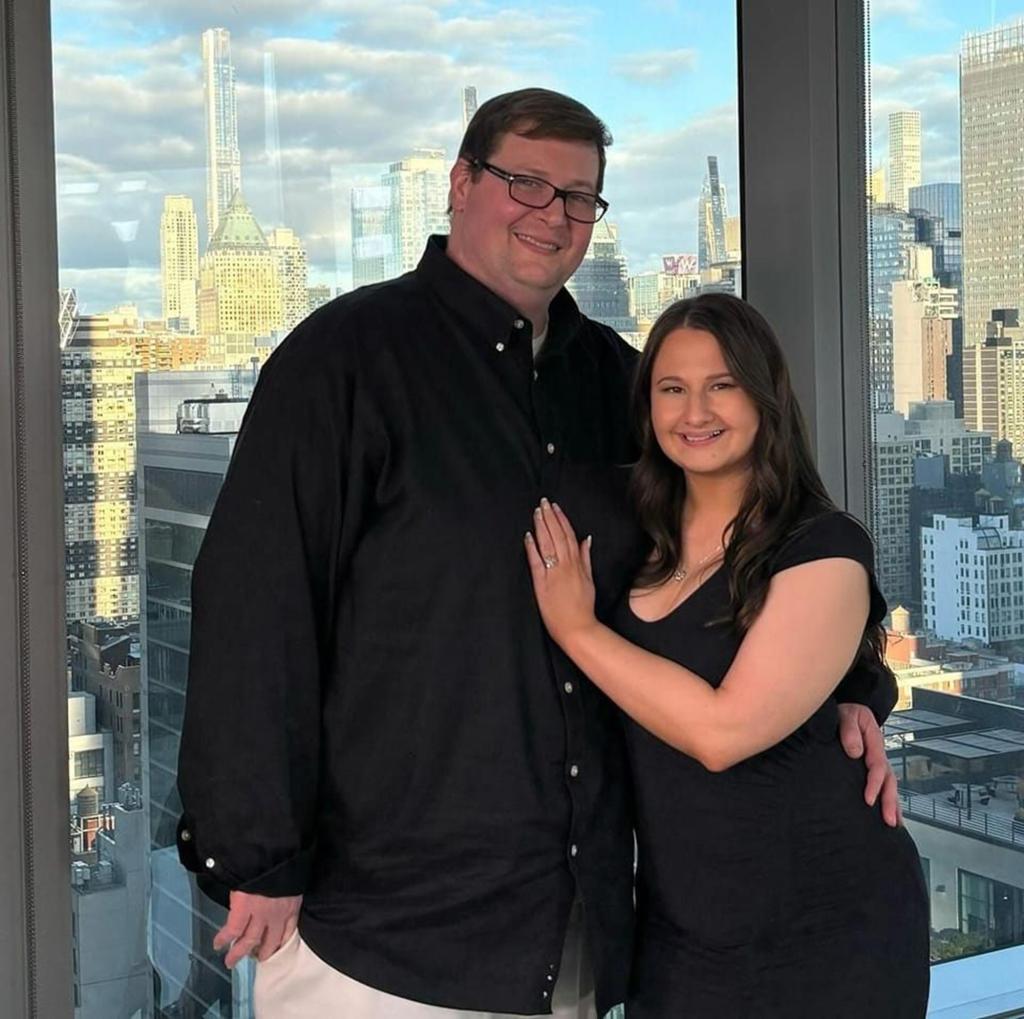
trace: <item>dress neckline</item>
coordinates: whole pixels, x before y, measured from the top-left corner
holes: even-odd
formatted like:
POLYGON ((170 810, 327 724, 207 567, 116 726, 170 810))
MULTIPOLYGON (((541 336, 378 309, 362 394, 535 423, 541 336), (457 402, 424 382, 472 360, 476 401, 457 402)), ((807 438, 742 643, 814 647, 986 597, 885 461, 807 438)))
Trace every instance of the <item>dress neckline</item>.
POLYGON ((627 609, 631 616, 639 622, 646 625, 653 625, 669 619, 692 601, 714 582, 719 575, 724 573, 724 564, 720 564, 712 572, 708 574, 704 581, 663 615, 650 619, 641 616, 633 609, 633 587, 628 590, 626 597, 627 609))

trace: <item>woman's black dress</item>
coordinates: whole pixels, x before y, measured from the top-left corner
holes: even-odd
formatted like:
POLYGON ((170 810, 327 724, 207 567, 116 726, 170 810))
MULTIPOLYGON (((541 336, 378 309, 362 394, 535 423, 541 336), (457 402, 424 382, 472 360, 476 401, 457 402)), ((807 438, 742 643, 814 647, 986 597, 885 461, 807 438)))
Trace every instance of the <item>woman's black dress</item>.
MULTIPOLYGON (((638 852, 636 949, 626 1019, 919 1019, 925 1015, 928 984, 928 902, 917 851, 906 829, 887 827, 878 808, 864 804, 865 765, 847 756, 837 738, 837 703, 831 697, 805 725, 778 745, 721 773, 713 773, 627 719, 627 733, 636 795, 638 852)), ((723 680, 741 641, 729 625, 705 626, 729 611, 728 578, 723 567, 664 619, 649 624, 636 617, 625 598, 616 611, 614 627, 632 642, 685 666, 716 686, 723 680)), ((872 543, 861 527, 846 515, 830 511, 799 526, 776 560, 776 570, 827 557, 853 558, 873 573, 872 543)), ((829 634, 809 631, 799 635, 809 660, 829 634)), ((885 604, 872 579, 872 623, 884 616, 885 604)))

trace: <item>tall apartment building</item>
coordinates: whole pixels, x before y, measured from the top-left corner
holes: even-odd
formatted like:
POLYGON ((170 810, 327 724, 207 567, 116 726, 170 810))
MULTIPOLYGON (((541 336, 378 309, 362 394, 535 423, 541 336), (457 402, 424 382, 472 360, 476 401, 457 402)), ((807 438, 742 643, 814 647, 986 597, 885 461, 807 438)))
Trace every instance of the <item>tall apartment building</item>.
POLYGON ((94 790, 98 803, 108 802, 114 796, 113 767, 113 733, 100 731, 96 718, 96 696, 83 690, 69 692, 67 704, 68 718, 68 762, 70 801, 73 806, 83 790, 94 790))
POLYGON ((1024 531, 1010 529, 1006 516, 980 515, 976 524, 970 517, 951 517, 936 513, 931 525, 921 528, 922 596, 925 628, 943 638, 958 641, 976 639, 988 645, 1024 639, 1024 531))
POLYGON ((907 110, 890 113, 888 120, 889 128, 889 148, 887 201, 895 207, 903 211, 908 211, 908 190, 921 185, 921 115, 919 111, 907 110))
POLYGON ((241 189, 241 163, 238 134, 235 71, 231 56, 230 32, 224 28, 211 28, 202 33, 203 87, 207 160, 206 170, 207 196, 207 243, 213 237, 236 192, 241 189))
POLYGON ((969 427, 990 432, 996 439, 1008 439, 1016 450, 1024 450, 1024 327, 1020 326, 1017 308, 995 310, 986 325, 983 343, 965 347, 963 369, 965 420, 969 427))
POLYGON ((241 193, 236 191, 200 263, 199 315, 200 331, 208 337, 210 360, 218 364, 248 363, 256 350, 256 339, 269 337, 283 329, 284 310, 278 260, 241 193))
POLYGON ((281 291, 283 330, 290 331, 308 315, 308 264, 307 253, 300 239, 292 229, 278 226, 267 233, 267 241, 277 264, 277 270, 281 291))
POLYGON ((964 341, 967 348, 984 342, 987 323, 994 308, 1019 307, 1024 287, 1024 260, 1020 256, 1020 245, 1024 230, 1024 150, 1018 141, 1024 134, 1024 21, 967 36, 963 40, 960 56, 960 116, 963 223, 964 341))
POLYGON ((380 182, 392 192, 386 231, 392 239, 392 275, 401 275, 417 266, 427 239, 431 234, 447 234, 449 229, 447 213, 449 182, 444 149, 417 149, 404 159, 392 163, 380 182))
POLYGON ((989 433, 968 428, 964 421, 956 417, 953 401, 940 399, 911 403, 903 427, 904 435, 908 437, 920 437, 928 440, 928 452, 946 457, 949 469, 954 475, 980 475, 984 465, 993 453, 994 440, 989 433))
POLYGON ((896 412, 908 414, 911 402, 927 400, 945 400, 948 392, 947 377, 947 361, 954 353, 954 322, 959 315, 957 290, 941 286, 933 276, 922 279, 897 280, 892 285, 893 406, 896 412))
POLYGON ((68 622, 101 618, 129 624, 136 622, 139 613, 135 462, 133 379, 138 366, 131 337, 134 330, 124 331, 107 315, 83 316, 75 314, 72 337, 61 353, 61 393, 64 437, 65 571, 66 615, 68 622))
POLYGON ((428 237, 432 234, 447 234, 449 227, 447 212, 449 184, 444 149, 417 149, 406 158, 392 163, 376 185, 353 187, 351 195, 351 221, 353 286, 357 287, 384 281, 411 270, 417 265, 428 237))
POLYGON ((698 204, 697 244, 699 269, 704 270, 717 263, 727 261, 726 221, 728 217, 725 186, 721 184, 717 156, 707 156, 707 170, 702 186, 698 204))
POLYGON ((160 241, 162 316, 167 327, 175 332, 194 333, 197 327, 198 247, 198 228, 192 198, 182 195, 166 195, 164 201, 160 224, 160 241))

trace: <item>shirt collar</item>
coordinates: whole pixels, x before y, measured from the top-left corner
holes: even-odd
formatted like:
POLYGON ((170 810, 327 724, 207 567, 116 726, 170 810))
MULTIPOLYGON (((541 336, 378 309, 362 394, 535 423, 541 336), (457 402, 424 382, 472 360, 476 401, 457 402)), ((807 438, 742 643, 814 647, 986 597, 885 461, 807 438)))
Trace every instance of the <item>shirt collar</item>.
MULTIPOLYGON (((464 270, 446 254, 447 237, 435 234, 429 238, 415 274, 447 309, 468 322, 471 332, 490 344, 496 339, 505 339, 518 333, 525 337, 530 329, 516 329, 516 320, 529 322, 519 311, 464 270)), ((576 334, 582 321, 582 316, 569 292, 563 287, 555 296, 549 308, 547 336, 541 354, 546 359, 563 350, 576 334)))

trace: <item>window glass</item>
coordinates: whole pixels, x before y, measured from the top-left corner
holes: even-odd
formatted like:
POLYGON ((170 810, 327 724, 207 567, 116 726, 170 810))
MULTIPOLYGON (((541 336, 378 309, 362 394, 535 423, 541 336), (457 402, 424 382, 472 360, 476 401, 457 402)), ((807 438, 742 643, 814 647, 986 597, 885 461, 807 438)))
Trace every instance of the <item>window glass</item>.
POLYGON ((1020 469, 1024 448, 1024 266, 1019 253, 1024 224, 1024 150, 1017 141, 1024 126, 1024 6, 965 4, 944 0, 927 5, 877 2, 869 4, 869 163, 867 170, 870 290, 871 524, 876 539, 878 578, 890 605, 888 657, 899 682, 899 705, 886 730, 909 829, 928 862, 925 872, 932 909, 932 958, 943 961, 1024 942, 1019 919, 1019 875, 1024 872, 1024 486, 1020 469))
POLYGON ((468 116, 489 96, 536 84, 571 93, 606 119, 614 136, 603 195, 611 204, 570 287, 582 310, 638 344, 663 306, 700 288, 742 292, 735 10, 712 0, 644 3, 628 22, 612 0, 586 4, 407 3, 398 15, 384 6, 313 3, 184 5, 53 1, 69 681, 69 773, 74 863, 75 994, 81 1019, 184 1015, 250 1017, 250 966, 227 973, 210 942, 223 917, 178 864, 173 842, 179 804, 175 782, 188 665, 191 572, 259 369, 295 323, 338 295, 413 269, 429 233, 446 233, 448 176, 468 116), (140 877, 117 885, 118 900, 100 895, 100 868, 140 877))

